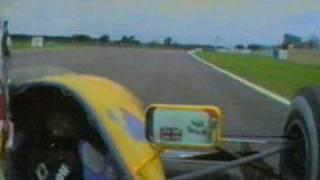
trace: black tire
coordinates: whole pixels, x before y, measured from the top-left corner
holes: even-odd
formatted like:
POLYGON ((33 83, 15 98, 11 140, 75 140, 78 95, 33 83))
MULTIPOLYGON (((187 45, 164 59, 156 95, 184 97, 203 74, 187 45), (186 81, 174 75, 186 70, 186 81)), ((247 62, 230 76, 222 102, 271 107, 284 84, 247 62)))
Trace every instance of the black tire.
POLYGON ((311 180, 320 180, 319 170, 320 164, 320 150, 319 146, 320 130, 320 87, 315 87, 313 88, 306 88, 300 91, 294 99, 292 100, 284 129, 283 135, 293 140, 298 140, 299 144, 294 146, 288 150, 281 153, 280 158, 280 172, 284 177, 288 179, 311 180))

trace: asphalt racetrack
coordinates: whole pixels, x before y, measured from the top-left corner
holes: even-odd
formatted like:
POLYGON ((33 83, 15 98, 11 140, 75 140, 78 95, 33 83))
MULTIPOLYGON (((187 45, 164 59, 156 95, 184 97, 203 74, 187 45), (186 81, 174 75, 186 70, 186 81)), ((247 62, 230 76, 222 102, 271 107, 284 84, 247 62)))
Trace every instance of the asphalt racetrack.
POLYGON ((122 48, 101 47, 97 48, 86 48, 65 50, 45 51, 14 52, 11 61, 11 68, 16 68, 47 65, 52 66, 60 66, 81 73, 91 74, 105 77, 113 80, 121 84, 129 89, 140 98, 145 105, 153 103, 194 104, 217 105, 223 110, 225 117, 225 134, 242 135, 256 135, 260 136, 269 135, 275 136, 281 134, 287 110, 286 106, 257 92, 235 80, 200 63, 190 56, 186 51, 174 50, 159 50, 132 48, 122 48))

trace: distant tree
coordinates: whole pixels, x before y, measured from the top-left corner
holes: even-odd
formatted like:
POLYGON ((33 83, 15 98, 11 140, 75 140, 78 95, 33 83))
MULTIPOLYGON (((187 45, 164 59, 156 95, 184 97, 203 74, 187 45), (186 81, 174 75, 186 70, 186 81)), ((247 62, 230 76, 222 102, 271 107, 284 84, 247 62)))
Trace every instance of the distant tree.
MULTIPOLYGON (((229 49, 227 47, 218 45, 217 47, 216 45, 216 49, 229 49)), ((244 47, 244 46, 243 45, 243 47, 244 47)))
POLYGON ((30 41, 32 39, 32 35, 22 34, 11 34, 11 37, 13 41, 30 41))
POLYGON ((119 41, 122 43, 128 43, 129 42, 129 38, 126 36, 122 36, 121 40, 119 41))
POLYGON ((135 36, 128 36, 130 37, 126 36, 123 36, 120 41, 120 43, 129 44, 141 44, 141 42, 140 41, 135 39, 135 36))
POLYGON ((110 41, 110 39, 108 35, 102 35, 99 39, 100 42, 105 43, 109 43, 110 41))
POLYGON ((313 35, 308 39, 307 44, 308 44, 308 48, 312 49, 317 48, 319 48, 320 46, 320 40, 317 36, 313 35))
POLYGON ((135 40, 135 36, 129 36, 128 41, 130 42, 134 42, 135 40))
POLYGON ((254 44, 249 44, 247 47, 247 49, 252 50, 256 50, 263 49, 263 46, 262 45, 254 44))
POLYGON ((130 36, 129 39, 129 43, 132 44, 141 44, 141 42, 134 37, 136 36, 130 36))
POLYGON ((241 44, 239 44, 234 47, 234 48, 238 50, 242 50, 245 49, 245 46, 241 44))
POLYGON ((92 40, 90 36, 88 35, 80 34, 76 34, 72 36, 72 40, 80 42, 87 42, 91 40, 92 40))
POLYGON ((147 43, 149 46, 159 46, 162 44, 157 40, 152 40, 151 42, 147 43))
POLYGON ((288 50, 289 46, 287 43, 282 43, 281 45, 281 49, 286 50, 288 50))
POLYGON ((164 40, 163 44, 166 46, 168 46, 172 45, 172 38, 170 37, 166 37, 164 40))

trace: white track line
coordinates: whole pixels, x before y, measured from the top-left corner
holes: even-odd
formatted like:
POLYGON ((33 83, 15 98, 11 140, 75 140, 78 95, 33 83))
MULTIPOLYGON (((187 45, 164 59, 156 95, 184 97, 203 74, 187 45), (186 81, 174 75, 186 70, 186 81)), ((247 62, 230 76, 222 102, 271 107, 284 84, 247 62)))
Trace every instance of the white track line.
POLYGON ((228 76, 240 82, 262 94, 279 102, 283 104, 288 106, 290 103, 291 102, 287 99, 272 92, 251 82, 240 77, 232 73, 218 67, 208 62, 195 54, 198 51, 194 50, 192 51, 188 51, 188 54, 192 56, 193 58, 206 65, 228 76))

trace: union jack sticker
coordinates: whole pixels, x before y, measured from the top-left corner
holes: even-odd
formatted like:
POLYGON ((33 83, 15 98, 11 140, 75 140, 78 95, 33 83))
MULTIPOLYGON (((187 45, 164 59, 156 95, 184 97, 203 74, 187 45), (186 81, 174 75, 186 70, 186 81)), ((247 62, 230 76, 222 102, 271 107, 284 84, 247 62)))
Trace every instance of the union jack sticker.
POLYGON ((178 128, 174 127, 161 127, 160 130, 160 138, 161 140, 170 141, 181 141, 182 137, 182 130, 178 128))

